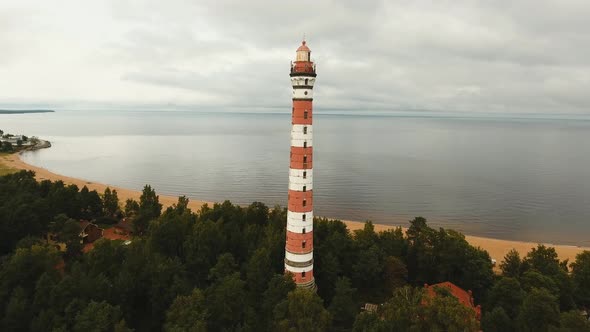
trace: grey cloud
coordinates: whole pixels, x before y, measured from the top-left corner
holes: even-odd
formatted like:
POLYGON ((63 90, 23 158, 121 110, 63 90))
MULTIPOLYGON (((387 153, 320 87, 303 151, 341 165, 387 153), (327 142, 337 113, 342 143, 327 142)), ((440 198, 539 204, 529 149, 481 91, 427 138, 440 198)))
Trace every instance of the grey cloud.
MULTIPOLYGON (((242 1, 112 1, 104 7, 113 31, 96 41, 94 51, 83 54, 88 65, 112 70, 122 83, 131 85, 139 91, 147 88, 157 101, 157 91, 162 91, 161 103, 194 107, 218 105, 229 107, 273 107, 289 109, 288 63, 293 57, 302 36, 305 32, 319 73, 316 91, 317 109, 415 109, 524 112, 590 112, 590 36, 587 25, 590 9, 588 1, 505 1, 483 2, 461 1, 300 1, 296 2, 242 1)), ((145 100, 136 100, 137 107, 145 107, 145 100)), ((8 38, 0 32, 0 43, 8 38)), ((134 105, 133 101, 125 100, 125 106, 134 105)), ((29 43, 36 38, 27 34, 29 43)), ((106 100, 109 94, 108 88, 104 93, 106 100)))

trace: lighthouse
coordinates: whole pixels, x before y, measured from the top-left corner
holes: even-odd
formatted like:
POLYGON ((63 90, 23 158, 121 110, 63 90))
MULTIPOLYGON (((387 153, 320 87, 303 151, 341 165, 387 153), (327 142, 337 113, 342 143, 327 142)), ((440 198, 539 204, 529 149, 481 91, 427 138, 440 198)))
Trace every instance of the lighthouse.
POLYGON ((306 288, 315 289, 313 270, 313 130, 312 126, 313 114, 312 110, 313 94, 313 88, 316 76, 315 66, 310 57, 311 52, 304 39, 296 52, 296 60, 291 63, 290 74, 292 86, 292 118, 288 199, 285 264, 285 272, 292 275, 297 286, 306 288))

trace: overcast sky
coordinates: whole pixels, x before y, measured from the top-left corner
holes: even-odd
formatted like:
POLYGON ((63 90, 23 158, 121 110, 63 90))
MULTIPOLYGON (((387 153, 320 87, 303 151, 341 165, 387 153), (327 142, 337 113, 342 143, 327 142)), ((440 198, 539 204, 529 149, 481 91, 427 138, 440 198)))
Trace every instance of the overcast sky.
POLYGON ((46 107, 60 109, 103 109, 122 108, 188 109, 229 108, 290 109, 289 65, 305 32, 319 75, 315 90, 315 106, 319 109, 374 110, 444 110, 482 112, 545 112, 590 113, 590 1, 411 1, 317 1, 241 1, 149 0, 53 1, 1 0, 0 5, 0 108, 46 107))

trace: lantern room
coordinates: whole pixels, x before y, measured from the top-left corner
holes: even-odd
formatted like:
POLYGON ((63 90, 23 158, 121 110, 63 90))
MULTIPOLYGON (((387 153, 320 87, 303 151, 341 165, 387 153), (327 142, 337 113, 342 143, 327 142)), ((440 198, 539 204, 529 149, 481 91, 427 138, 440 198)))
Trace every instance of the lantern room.
POLYGON ((310 54, 311 54, 310 48, 306 46, 306 40, 302 41, 302 45, 297 49, 296 54, 296 61, 309 62, 311 62, 310 54))

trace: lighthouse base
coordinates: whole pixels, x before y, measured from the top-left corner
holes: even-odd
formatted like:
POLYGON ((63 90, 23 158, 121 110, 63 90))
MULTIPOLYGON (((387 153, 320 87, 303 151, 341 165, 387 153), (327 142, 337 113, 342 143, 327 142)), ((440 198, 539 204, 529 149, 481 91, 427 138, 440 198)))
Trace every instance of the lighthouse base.
POLYGON ((313 279, 307 282, 303 283, 297 283, 296 286, 300 288, 303 288, 311 290, 315 292, 317 289, 317 287, 315 283, 315 278, 313 278, 313 279))

